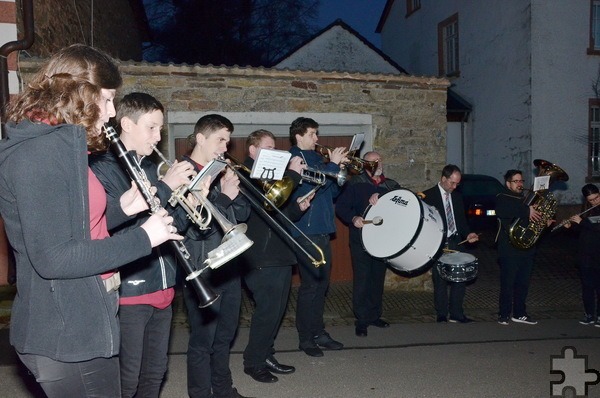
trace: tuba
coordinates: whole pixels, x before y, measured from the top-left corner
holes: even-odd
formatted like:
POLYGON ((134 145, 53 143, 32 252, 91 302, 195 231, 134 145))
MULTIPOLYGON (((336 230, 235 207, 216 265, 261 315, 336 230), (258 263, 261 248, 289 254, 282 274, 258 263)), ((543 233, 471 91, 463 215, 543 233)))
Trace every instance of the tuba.
MULTIPOLYGON (((534 206, 537 211, 541 213, 541 218, 537 221, 526 219, 518 218, 513 221, 509 228, 509 241, 516 247, 522 249, 529 249, 535 244, 546 227, 549 220, 551 220, 556 211, 558 203, 553 194, 548 189, 541 189, 537 191, 530 190, 524 201, 525 206, 534 206)), ((566 172, 556 165, 541 159, 535 159, 534 166, 538 167, 538 176, 550 176, 550 184, 555 181, 568 181, 569 177, 566 172)))

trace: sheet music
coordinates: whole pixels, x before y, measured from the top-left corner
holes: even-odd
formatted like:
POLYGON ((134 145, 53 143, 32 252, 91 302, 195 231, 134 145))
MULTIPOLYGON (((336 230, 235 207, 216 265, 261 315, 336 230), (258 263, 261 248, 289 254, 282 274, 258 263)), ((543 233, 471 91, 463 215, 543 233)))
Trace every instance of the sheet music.
POLYGON ((291 153, 287 151, 272 149, 267 149, 259 148, 253 167, 251 171, 250 177, 254 179, 281 180, 291 157, 291 153))
POLYGON ((351 153, 355 151, 358 151, 362 145, 364 141, 365 133, 358 133, 354 135, 354 136, 350 146, 348 150, 351 153))
POLYGON ((533 190, 536 191, 545 189, 549 189, 550 181, 550 176, 543 176, 539 177, 535 177, 533 190))
POLYGON ((190 183, 189 188, 190 191, 198 191, 202 189, 200 187, 196 188, 196 187, 206 176, 210 177, 212 184, 218 175, 223 171, 227 164, 226 162, 216 159, 210 162, 194 177, 190 183))

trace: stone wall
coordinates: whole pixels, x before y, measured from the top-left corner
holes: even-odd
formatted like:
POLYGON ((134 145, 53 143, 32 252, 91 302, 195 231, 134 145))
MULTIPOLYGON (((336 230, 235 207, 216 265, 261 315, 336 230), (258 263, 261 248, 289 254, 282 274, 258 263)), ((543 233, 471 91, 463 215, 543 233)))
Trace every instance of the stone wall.
MULTIPOLYGON (((396 180, 403 186, 417 192, 436 184, 445 162, 446 152, 445 132, 446 128, 446 90, 449 82, 445 79, 399 75, 356 74, 332 72, 305 72, 259 68, 247 68, 177 65, 164 65, 128 62, 120 64, 125 82, 121 94, 133 91, 145 91, 157 97, 169 111, 226 112, 342 112, 371 114, 373 119, 374 149, 381 153, 385 162, 385 174, 396 180)), ((403 278, 391 272, 386 283, 389 288, 401 285, 407 289, 429 288, 429 277, 403 278)), ((37 60, 22 60, 21 71, 28 74, 37 67, 37 60)))
MULTIPOLYGON (((33 55, 45 57, 68 45, 76 43, 84 43, 106 51, 116 57, 125 59, 142 60, 142 50, 140 30, 136 24, 132 9, 129 1, 117 0, 78 0, 74 1, 56 0, 34 0, 34 26, 35 32, 34 45, 26 51, 33 55)), ((23 25, 21 9, 22 0, 16 0, 19 38, 23 37, 23 25)))

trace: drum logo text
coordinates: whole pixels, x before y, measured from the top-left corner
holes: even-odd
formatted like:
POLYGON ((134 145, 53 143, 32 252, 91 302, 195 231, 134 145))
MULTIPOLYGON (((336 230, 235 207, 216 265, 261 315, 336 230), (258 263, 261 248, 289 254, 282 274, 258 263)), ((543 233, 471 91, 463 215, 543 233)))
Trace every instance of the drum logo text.
POLYGON ((400 196, 395 195, 389 200, 396 204, 404 206, 407 206, 409 202, 407 201, 409 200, 404 199, 400 196))

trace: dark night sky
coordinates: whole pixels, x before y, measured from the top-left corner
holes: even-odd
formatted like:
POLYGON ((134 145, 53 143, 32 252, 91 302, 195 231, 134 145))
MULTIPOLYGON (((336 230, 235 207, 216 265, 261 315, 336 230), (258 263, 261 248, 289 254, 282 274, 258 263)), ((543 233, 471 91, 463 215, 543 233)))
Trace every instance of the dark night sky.
POLYGON ((381 47, 380 40, 380 35, 375 33, 376 28, 387 0, 321 0, 321 7, 319 11, 319 27, 323 28, 339 18, 345 22, 367 39, 374 45, 379 48, 381 47))

